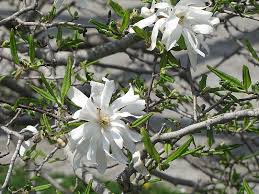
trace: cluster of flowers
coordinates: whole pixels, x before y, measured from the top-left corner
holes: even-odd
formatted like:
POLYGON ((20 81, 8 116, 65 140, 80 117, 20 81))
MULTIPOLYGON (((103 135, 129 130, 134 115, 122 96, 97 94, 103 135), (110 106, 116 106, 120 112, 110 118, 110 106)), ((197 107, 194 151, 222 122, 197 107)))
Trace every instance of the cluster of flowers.
MULTIPOLYGON (((97 165, 97 169, 100 173, 104 173, 107 167, 107 157, 125 164, 130 161, 125 154, 125 149, 132 153, 134 166, 137 170, 143 174, 149 174, 141 161, 140 156, 140 152, 136 151, 135 143, 141 140, 140 135, 129 128, 123 119, 127 117, 137 117, 144 114, 145 101, 140 99, 139 95, 135 95, 131 85, 128 92, 112 102, 112 97, 115 91, 115 86, 114 81, 103 78, 104 83, 91 81, 91 93, 90 97, 85 96, 83 93, 74 87, 69 88, 68 96, 73 103, 81 109, 74 113, 73 119, 85 121, 82 125, 72 130, 68 135, 70 151, 73 153, 73 168, 79 168, 84 162, 91 161, 97 165)), ((145 18, 133 25, 142 29, 146 27, 153 27, 151 38, 151 42, 150 50, 155 49, 159 31, 163 33, 161 41, 165 46, 166 50, 170 50, 177 45, 177 42, 183 35, 187 49, 190 61, 193 66, 197 63, 197 55, 206 56, 199 48, 201 42, 196 34, 210 34, 213 30, 213 26, 219 23, 219 18, 212 17, 212 13, 204 10, 206 8, 204 0, 181 0, 174 7, 169 0, 161 0, 159 3, 154 0, 150 8, 144 7, 141 10, 141 15, 145 18)), ((24 155, 25 151, 32 144, 29 140, 24 142, 20 150, 20 154, 24 155)), ((28 126, 23 131, 31 131, 33 135, 37 134, 36 127, 28 126)), ((64 0, 55 0, 55 6, 59 9, 64 0)), ((85 6, 87 0, 81 0, 78 2, 85 6)), ((129 32, 134 33, 132 27, 129 32)))
MULTIPOLYGON (((133 25, 142 29, 146 27, 153 27, 151 38, 151 45, 148 50, 153 50, 156 46, 157 39, 159 32, 162 32, 162 38, 161 42, 165 45, 167 51, 171 50, 173 47, 177 46, 177 41, 180 39, 181 35, 184 37, 185 43, 187 48, 190 61, 192 65, 197 65, 197 53, 205 58, 205 55, 199 48, 202 42, 197 34, 211 34, 213 31, 213 26, 219 23, 219 19, 215 17, 212 17, 213 13, 205 10, 206 8, 205 3, 207 2, 204 0, 180 0, 174 7, 169 0, 162 0, 158 3, 154 0, 153 1, 151 8, 143 7, 141 8, 141 15, 145 18, 133 25)), ((130 32, 134 34, 134 30, 131 27, 130 32)))

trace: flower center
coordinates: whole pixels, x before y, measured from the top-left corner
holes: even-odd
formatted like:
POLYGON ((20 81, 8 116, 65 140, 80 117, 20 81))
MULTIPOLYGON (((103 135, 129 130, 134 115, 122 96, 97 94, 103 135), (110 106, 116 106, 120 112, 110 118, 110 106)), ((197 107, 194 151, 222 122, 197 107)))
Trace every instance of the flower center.
POLYGON ((99 121, 99 125, 103 128, 107 128, 110 124, 110 120, 109 116, 106 116, 108 115, 104 113, 100 110, 102 109, 98 109, 99 121))

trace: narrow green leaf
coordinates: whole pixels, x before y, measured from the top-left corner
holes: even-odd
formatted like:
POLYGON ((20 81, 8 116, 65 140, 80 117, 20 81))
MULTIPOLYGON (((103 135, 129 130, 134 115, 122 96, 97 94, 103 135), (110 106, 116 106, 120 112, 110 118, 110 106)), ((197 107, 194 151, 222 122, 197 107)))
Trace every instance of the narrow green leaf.
POLYGON ((207 77, 209 77, 205 74, 203 74, 201 80, 199 82, 199 90, 202 91, 204 91, 202 90, 206 87, 207 83, 207 77))
POLYGON ((15 64, 19 64, 19 62, 20 64, 18 55, 17 51, 17 48, 15 36, 14 31, 15 30, 11 29, 10 36, 10 46, 12 58, 15 64))
POLYGON ((94 19, 90 19, 89 22, 89 23, 93 24, 99 28, 102 29, 109 30, 109 26, 94 19))
POLYGON ((245 179, 243 181, 243 186, 247 194, 254 194, 254 193, 249 185, 245 179))
POLYGON ((34 36, 30 34, 28 38, 29 48, 29 54, 31 63, 34 63, 35 59, 35 45, 33 37, 34 36))
POLYGON ((243 86, 245 90, 248 90, 251 85, 251 83, 252 83, 250 74, 249 69, 245 64, 243 67, 243 86))
POLYGON ((31 85, 31 88, 34 90, 43 97, 53 102, 55 102, 55 99, 49 92, 37 87, 33 85, 31 85))
POLYGON ((236 78, 221 71, 214 68, 210 66, 208 66, 208 69, 219 77, 221 80, 226 81, 227 81, 233 85, 238 87, 243 88, 243 84, 236 78))
POLYGON ((89 182, 85 191, 84 194, 90 194, 92 186, 93 180, 89 180, 91 181, 89 182))
POLYGON ((172 152, 163 163, 165 164, 169 164, 172 161, 178 158, 184 154, 187 150, 193 140, 193 137, 190 137, 185 143, 176 149, 176 151, 172 152))
POLYGON ((112 0, 109 0, 108 4, 110 5, 113 10, 118 16, 123 17, 124 15, 124 10, 123 9, 119 4, 112 0))
POLYGON ((133 128, 138 126, 144 123, 148 120, 151 119, 149 118, 153 116, 153 113, 149 113, 145 115, 144 115, 140 118, 134 121, 134 122, 129 126, 133 128))
POLYGON ((60 103, 60 101, 59 101, 57 96, 54 91, 54 90, 51 86, 50 84, 46 79, 42 73, 41 75, 41 79, 45 86, 48 91, 49 94, 52 95, 53 99, 54 97, 55 103, 56 101, 59 105, 60 103))
POLYGON ((65 73, 63 82, 61 92, 61 101, 63 105, 65 97, 66 96, 69 89, 71 85, 72 68, 72 61, 70 57, 69 56, 67 63, 66 71, 65 73))
POLYGON ((251 53, 252 57, 258 61, 259 61, 259 58, 256 51, 254 49, 252 45, 248 39, 246 39, 243 41, 248 51, 251 53))
POLYGON ((148 132, 143 128, 141 128, 141 134, 143 138, 143 142, 146 149, 146 150, 153 159, 158 163, 160 163, 160 157, 159 153, 158 153, 150 139, 148 132))
POLYGON ((32 190, 37 191, 43 191, 48 189, 52 187, 52 185, 50 184, 47 184, 38 186, 32 188, 32 190))
POLYGON ((124 13, 123 20, 120 28, 120 32, 122 32, 128 27, 130 20, 130 13, 127 9, 124 13))

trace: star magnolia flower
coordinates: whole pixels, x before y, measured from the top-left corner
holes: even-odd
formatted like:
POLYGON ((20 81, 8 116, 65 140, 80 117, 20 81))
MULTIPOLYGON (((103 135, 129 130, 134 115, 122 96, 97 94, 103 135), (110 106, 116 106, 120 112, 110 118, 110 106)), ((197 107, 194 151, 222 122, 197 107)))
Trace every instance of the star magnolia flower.
MULTIPOLYGON (((32 143, 30 139, 25 141, 24 141, 21 146, 19 152, 20 156, 24 156, 26 150, 27 150, 28 148, 29 150, 32 145, 32 143)), ((33 137, 34 136, 37 134, 38 134, 38 132, 36 128, 32 126, 28 125, 30 126, 28 126, 20 131, 20 133, 25 133, 27 131, 31 132, 33 137)))
MULTIPOLYGON (((219 23, 219 19, 215 17, 212 17, 213 13, 205 10, 205 0, 180 0, 174 7, 169 0, 162 0, 162 3, 157 3, 156 4, 154 0, 150 9, 143 7, 141 10, 141 15, 145 18, 133 25, 143 29, 143 28, 154 25, 153 27, 151 38, 151 45, 149 50, 153 50, 156 46, 156 43, 159 31, 163 32, 162 39, 162 43, 166 46, 166 50, 168 51, 175 47, 181 35, 183 35, 188 52, 189 58, 192 65, 197 64, 197 53, 205 58, 205 54, 199 49, 201 40, 195 35, 200 34, 209 34, 213 32, 213 26, 219 23)), ((134 30, 130 29, 130 33, 134 30)))
MULTIPOLYGON (((69 0, 56 0, 54 2, 54 4, 57 10, 58 9, 62 6, 62 5, 64 2, 65 1, 65 2, 69 0)), ((79 5, 78 3, 79 7, 86 8, 87 0, 80 0, 78 1, 79 5)))
POLYGON ((122 163, 126 164, 128 159, 123 152, 123 148, 128 149, 131 153, 135 153, 135 146, 134 142, 140 141, 140 135, 130 130, 126 124, 122 119, 123 118, 131 116, 142 115, 145 107, 145 101, 140 99, 138 95, 134 95, 134 91, 132 87, 130 87, 129 91, 124 95, 111 102, 112 95, 115 91, 115 83, 103 77, 105 84, 92 81, 90 84, 91 86, 91 94, 89 98, 80 91, 74 87, 71 87, 68 93, 68 96, 74 104, 82 108, 74 113, 73 118, 85 121, 85 123, 74 129, 69 133, 70 145, 72 152, 74 152, 74 167, 79 167, 81 162, 86 161, 90 161, 97 164, 97 168, 100 173, 104 173, 107 166, 107 156, 122 163))

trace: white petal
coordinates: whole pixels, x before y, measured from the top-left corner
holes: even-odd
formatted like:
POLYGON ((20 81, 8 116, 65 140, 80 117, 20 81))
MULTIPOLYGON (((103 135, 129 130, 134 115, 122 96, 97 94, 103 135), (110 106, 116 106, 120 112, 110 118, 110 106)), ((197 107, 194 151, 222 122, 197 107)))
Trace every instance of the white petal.
POLYGON ((75 145, 80 144, 81 139, 83 140, 87 140, 91 138, 94 135, 98 133, 100 133, 100 129, 99 125, 95 124, 96 123, 87 122, 72 130, 69 134, 70 139, 71 143, 75 145))
POLYGON ((119 112, 128 112, 134 115, 143 115, 144 113, 144 111, 143 111, 145 108, 145 100, 137 100, 136 102, 129 104, 121 109, 119 112))
POLYGON ((154 15, 154 9, 149 9, 146 7, 142 7, 141 10, 141 16, 146 17, 144 18, 151 16, 153 13, 154 15))
POLYGON ((111 152, 112 157, 113 157, 118 161, 121 163, 126 164, 127 162, 127 158, 122 151, 117 145, 112 138, 112 137, 109 132, 108 130, 104 130, 103 133, 105 136, 109 141, 111 152))
POLYGON ((115 89, 115 85, 113 80, 107 80, 106 78, 105 83, 101 96, 101 104, 100 108, 103 109, 107 109, 109 105, 113 92, 114 94, 115 89))
POLYGON ((203 24, 197 24, 199 25, 194 25, 192 29, 193 29, 194 32, 202 34, 211 34, 213 31, 213 27, 209 26, 211 25, 203 24))
POLYGON ((95 122, 96 122, 96 116, 85 108, 84 108, 82 109, 81 109, 75 112, 72 117, 74 119, 78 119, 86 121, 95 122))
POLYGON ((123 139, 121 135, 120 135, 116 129, 117 128, 111 127, 110 130, 109 130, 114 141, 118 146, 121 150, 123 147, 123 139))
POLYGON ((92 97, 95 104, 100 107, 101 95, 104 88, 104 84, 102 83, 92 81, 90 82, 91 88, 91 97, 92 97))
POLYGON ((164 9, 172 7, 169 3, 162 2, 160 3, 155 3, 157 4, 153 5, 153 8, 160 9, 164 9))
POLYGON ((141 155, 139 151, 137 152, 135 152, 132 157, 133 157, 132 160, 133 162, 133 166, 138 172, 144 176, 149 175, 149 173, 141 159, 141 155))
MULTIPOLYGON (((136 26, 142 29, 153 24, 157 19, 157 18, 156 14, 155 14, 151 15, 151 16, 141 20, 138 22, 133 25, 136 26)), ((130 29, 130 33, 134 33, 134 30, 132 29, 130 29)))
POLYGON ((105 171, 107 167, 107 160, 106 155, 104 151, 102 141, 98 141, 98 143, 96 151, 96 157, 97 169, 99 173, 103 174, 105 171))
POLYGON ((87 154, 87 160, 91 161, 92 162, 96 163, 96 159, 97 143, 97 136, 93 136, 90 140, 89 148, 87 154))
POLYGON ((111 109, 114 111, 116 111, 120 109, 133 102, 134 102, 139 99, 139 96, 138 95, 134 95, 134 91, 132 87, 131 85, 127 93, 124 95, 116 99, 111 105, 111 109))
POLYGON ((158 33, 160 28, 162 27, 163 24, 164 26, 166 19, 164 18, 162 18, 158 20, 155 24, 152 31, 151 38, 151 46, 147 49, 149 50, 153 50, 156 46, 158 33))
POLYGON ((114 130, 118 131, 116 132, 120 134, 123 139, 123 145, 132 153, 134 153, 136 150, 135 145, 132 139, 128 134, 129 133, 125 132, 125 128, 115 128, 114 130))
POLYGON ((70 88, 67 95, 70 100, 76 105, 82 108, 86 105, 88 97, 84 95, 81 91, 74 87, 70 87, 70 88))
POLYGON ((176 44, 180 37, 182 33, 182 27, 181 25, 177 25, 177 26, 171 33, 171 34, 167 40, 166 45, 166 47, 167 51, 171 50, 176 44))
POLYGON ((19 151, 19 155, 21 156, 25 156, 24 155, 26 151, 26 150, 30 148, 31 144, 30 140, 26 140, 28 141, 24 141, 21 146, 19 151))
POLYGON ((163 31, 162 41, 164 42, 168 41, 167 40, 171 35, 174 30, 177 26, 179 21, 179 18, 174 16, 172 16, 166 23, 164 33, 163 31))
POLYGON ((192 47, 192 46, 189 41, 185 33, 183 33, 184 38, 187 49, 188 54, 191 65, 195 70, 197 63, 197 58, 198 60, 197 55, 197 54, 192 47))
POLYGON ((38 133, 38 131, 34 126, 28 125, 28 126, 20 131, 20 133, 27 131, 33 132, 31 133, 34 135, 38 133))
POLYGON ((177 6, 188 6, 192 5, 199 6, 205 6, 205 2, 207 2, 207 0, 180 0, 177 4, 177 6))
MULTIPOLYGON (((205 57, 205 54, 201 51, 199 49, 199 43, 197 38, 194 33, 186 29, 184 31, 185 36, 184 37, 186 42, 189 42, 193 50, 197 53, 203 57, 205 57)), ((191 48, 187 49, 189 48, 186 49, 191 50, 191 48)))
POLYGON ((86 140, 84 140, 80 142, 81 143, 77 145, 76 148, 73 158, 73 168, 76 169, 81 167, 80 164, 82 163, 82 159, 86 156, 87 153, 89 148, 90 140, 88 139, 86 140))
POLYGON ((131 140, 135 142, 139 142, 141 139, 140 133, 139 135, 137 132, 136 132, 128 128, 128 126, 121 120, 118 120, 111 122, 111 124, 113 127, 117 127, 122 133, 124 133, 128 136, 129 136, 131 140))

